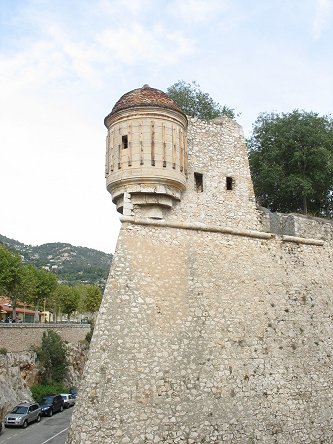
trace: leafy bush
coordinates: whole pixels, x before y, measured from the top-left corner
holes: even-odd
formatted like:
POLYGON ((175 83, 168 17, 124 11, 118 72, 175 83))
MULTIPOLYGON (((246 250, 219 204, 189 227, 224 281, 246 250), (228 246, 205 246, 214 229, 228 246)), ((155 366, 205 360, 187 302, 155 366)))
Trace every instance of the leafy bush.
POLYGON ((44 372, 42 380, 43 385, 58 383, 62 383, 65 377, 68 365, 66 354, 66 349, 65 344, 61 337, 57 333, 52 330, 46 330, 48 331, 43 333, 42 342, 41 346, 35 349, 38 360, 44 368, 44 372))
POLYGON ((208 93, 204 93, 200 88, 200 85, 193 81, 192 83, 188 83, 182 80, 181 79, 167 89, 167 94, 175 101, 185 114, 198 117, 201 119, 209 120, 224 115, 234 119, 235 113, 233 109, 221 105, 213 100, 208 93))
POLYGON ((5 347, 1 347, 3 348, 0 348, 0 354, 5 355, 7 355, 7 351, 8 352, 6 348, 5 347))
POLYGON ((90 331, 87 333, 85 337, 85 341, 89 344, 90 344, 92 337, 94 329, 93 325, 91 325, 90 331))
POLYGON ((30 387, 31 392, 33 397, 36 402, 39 402, 43 396, 50 394, 68 393, 68 387, 67 387, 61 383, 55 383, 53 384, 36 384, 30 387))

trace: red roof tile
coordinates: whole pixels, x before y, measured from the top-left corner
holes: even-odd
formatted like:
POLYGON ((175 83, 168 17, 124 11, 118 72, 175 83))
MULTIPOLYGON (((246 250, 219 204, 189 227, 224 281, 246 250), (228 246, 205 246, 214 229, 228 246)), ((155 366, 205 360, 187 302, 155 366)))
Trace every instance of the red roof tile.
POLYGON ((111 112, 107 117, 119 111, 130 108, 134 107, 155 106, 170 109, 183 113, 178 106, 174 100, 170 98, 167 94, 160 90, 145 85, 141 88, 135 89, 123 95, 116 103, 113 108, 111 112))
MULTIPOLYGON (((25 309, 17 307, 16 310, 17 313, 34 314, 36 313, 36 311, 28 309, 25 309)), ((8 306, 2 305, 1 304, 0 309, 4 312, 11 313, 13 310, 13 308, 8 306)), ((37 311, 38 314, 42 313, 38 311, 37 311)))

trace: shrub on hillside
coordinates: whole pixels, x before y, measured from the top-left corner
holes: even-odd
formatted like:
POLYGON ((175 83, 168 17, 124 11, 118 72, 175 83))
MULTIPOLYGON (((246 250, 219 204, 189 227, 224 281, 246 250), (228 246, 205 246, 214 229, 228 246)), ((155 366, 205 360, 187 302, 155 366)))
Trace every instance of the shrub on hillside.
POLYGON ((36 384, 30 387, 31 392, 33 397, 36 402, 40 402, 41 398, 46 395, 51 394, 68 393, 68 387, 67 387, 61 383, 56 383, 52 384, 36 384))
POLYGON ((44 369, 42 380, 41 382, 46 385, 49 384, 62 383, 66 375, 68 364, 66 356, 66 349, 65 344, 61 337, 57 333, 52 330, 46 330, 48 331, 43 333, 42 342, 41 346, 35 349, 38 360, 44 369))
POLYGON ((91 325, 90 331, 87 333, 85 337, 85 341, 89 344, 90 344, 92 337, 94 329, 94 327, 95 326, 91 325))

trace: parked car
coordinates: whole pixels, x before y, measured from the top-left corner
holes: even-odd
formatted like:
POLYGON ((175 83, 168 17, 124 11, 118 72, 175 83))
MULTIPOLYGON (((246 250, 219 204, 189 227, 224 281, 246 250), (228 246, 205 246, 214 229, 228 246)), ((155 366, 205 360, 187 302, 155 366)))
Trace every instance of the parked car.
POLYGON ((64 401, 64 408, 68 408, 72 406, 74 406, 75 402, 75 398, 69 393, 67 394, 61 394, 62 397, 64 401))
POLYGON ((61 395, 50 394, 45 396, 41 399, 40 404, 42 415, 51 417, 54 413, 59 412, 57 411, 62 412, 64 408, 64 401, 61 395))
POLYGON ((18 405, 6 416, 4 421, 5 427, 14 426, 19 426, 25 428, 29 425, 28 424, 35 421, 38 422, 41 420, 41 410, 40 406, 36 403, 25 402, 18 405))
POLYGON ((78 392, 76 387, 71 387, 69 391, 69 392, 75 400, 77 397, 78 392))

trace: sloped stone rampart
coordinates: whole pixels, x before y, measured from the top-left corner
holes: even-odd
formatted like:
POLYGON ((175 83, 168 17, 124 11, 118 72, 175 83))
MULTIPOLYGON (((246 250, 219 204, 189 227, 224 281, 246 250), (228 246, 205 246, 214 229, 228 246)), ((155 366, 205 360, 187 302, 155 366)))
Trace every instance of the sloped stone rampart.
POLYGON ((284 241, 278 238, 261 239, 224 233, 124 223, 92 342, 81 393, 82 402, 77 405, 69 438, 71 444, 112 443, 243 443, 265 442, 271 444, 332 443, 333 399, 332 389, 333 307, 333 250, 330 241, 317 245, 284 241), (89 424, 83 419, 88 415, 90 419, 89 424))
POLYGON ((60 335, 63 340, 74 344, 85 339, 86 334, 90 331, 90 325, 84 324, 0 324, 0 348, 2 347, 6 348, 8 352, 21 352, 31 350, 31 347, 36 346, 40 346, 43 333, 51 329, 60 335))

